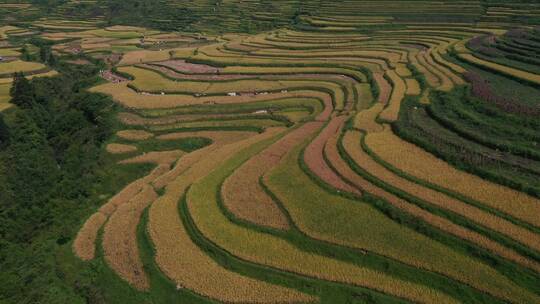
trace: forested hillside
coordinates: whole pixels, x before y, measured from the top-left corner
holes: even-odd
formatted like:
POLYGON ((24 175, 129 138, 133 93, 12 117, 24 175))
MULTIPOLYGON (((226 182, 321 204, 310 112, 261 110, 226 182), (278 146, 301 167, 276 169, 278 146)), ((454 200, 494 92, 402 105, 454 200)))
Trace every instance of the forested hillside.
MULTIPOLYGON (((237 32, 252 33, 269 30, 285 26, 293 26, 300 29, 315 29, 321 25, 313 22, 311 18, 330 17, 336 14, 334 6, 327 1, 321 0, 283 0, 279 1, 265 0, 252 1, 196 0, 183 1, 167 0, 133 0, 129 1, 115 0, 98 0, 82 1, 60 0, 24 0, 16 2, 32 4, 32 8, 4 9, 7 13, 3 18, 7 22, 32 21, 43 17, 52 18, 82 19, 97 18, 107 25, 123 24, 141 26, 166 30, 219 33, 228 32, 237 32)), ((424 0, 409 0, 406 10, 393 8, 392 6, 380 1, 376 8, 372 5, 375 1, 342 1, 338 8, 358 16, 382 16, 391 18, 398 22, 477 22, 481 21, 514 22, 525 24, 535 24, 540 20, 540 16, 532 14, 521 14, 509 15, 496 13, 500 8, 517 9, 525 11, 537 2, 533 0, 504 1, 496 0, 452 1, 452 6, 442 5, 419 16, 416 9, 429 2, 424 0)))
POLYGON ((539 1, 319 0, 159 0, 56 0, 0 1, 0 303, 71 303, 308 304, 411 303, 540 304, 540 15, 539 1))

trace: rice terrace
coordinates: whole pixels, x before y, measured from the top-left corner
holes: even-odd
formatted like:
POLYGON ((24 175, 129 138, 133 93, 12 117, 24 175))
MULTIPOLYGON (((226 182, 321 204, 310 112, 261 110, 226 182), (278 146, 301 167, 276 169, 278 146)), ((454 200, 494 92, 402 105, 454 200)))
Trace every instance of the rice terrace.
POLYGON ((0 0, 0 303, 194 303, 290 304, 429 303, 540 303, 540 2, 533 0, 393 0, 159 0, 0 0))

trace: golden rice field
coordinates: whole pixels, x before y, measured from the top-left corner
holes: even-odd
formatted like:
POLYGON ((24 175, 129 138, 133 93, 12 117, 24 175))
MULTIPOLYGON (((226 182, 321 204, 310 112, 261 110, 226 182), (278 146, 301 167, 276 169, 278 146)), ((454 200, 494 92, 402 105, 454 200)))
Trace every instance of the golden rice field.
POLYGON ((46 68, 46 66, 40 63, 20 61, 21 60, 14 60, 16 61, 6 62, 4 63, 0 62, 0 74, 7 74, 9 75, 15 72, 30 72, 35 71, 42 70, 46 68))
MULTIPOLYGON (((136 299, 164 299, 202 303, 540 303, 540 159, 538 105, 540 93, 539 29, 533 16, 524 27, 516 16, 523 8, 535 9, 537 4, 501 5, 493 18, 484 2, 410 1, 346 1, 333 3, 323 0, 317 13, 303 14, 315 4, 307 0, 293 23, 279 23, 279 11, 252 12, 249 18, 277 22, 271 30, 260 29, 250 34, 232 31, 176 32, 127 25, 99 26, 93 21, 42 19, 32 25, 59 56, 84 58, 83 64, 102 59, 101 79, 87 91, 109 97, 117 103, 117 125, 103 148, 116 167, 147 172, 128 183, 117 193, 102 196, 103 204, 88 214, 70 244, 77 262, 104 268, 111 286, 120 286, 136 299), (411 18, 422 13, 426 20, 411 18)), ((0 109, 9 105, 10 74, 19 70, 40 76, 56 72, 44 64, 17 59, 0 63, 0 83, 0 109)), ((0 56, 20 57, 20 50, 13 46, 0 47, 0 56)), ((0 26, 0 38, 6 39, 16 28, 0 26)), ((231 1, 242 6, 256 7, 260 1, 231 1)), ((191 1, 194 8, 207 7, 203 1, 191 1)), ((289 10, 295 0, 281 3, 289 10)), ((208 10, 219 10, 226 1, 208 10)), ((115 303, 129 299, 119 295, 115 303)), ((229 20, 230 27, 242 21, 229 20)), ((194 21, 191 30, 202 26, 194 21)))

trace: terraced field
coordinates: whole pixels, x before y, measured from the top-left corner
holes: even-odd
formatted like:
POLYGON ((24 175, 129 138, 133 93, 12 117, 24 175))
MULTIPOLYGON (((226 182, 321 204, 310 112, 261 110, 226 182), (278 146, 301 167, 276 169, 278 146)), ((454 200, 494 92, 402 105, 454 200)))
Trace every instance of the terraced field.
MULTIPOLYGON (((104 149, 122 166, 143 165, 153 168, 112 196, 103 198, 104 204, 85 219, 71 244, 72 252, 87 266, 103 262, 113 286, 148 302, 229 303, 540 303, 540 38, 540 5, 533 2, 510 4, 500 1, 351 1, 284 1, 280 4, 261 1, 188 2, 196 19, 180 32, 107 24, 102 14, 90 19, 51 16, 25 23, 24 27, 0 27, 0 40, 19 41, 11 36, 23 29, 50 43, 53 54, 77 64, 101 62, 100 83, 88 91, 108 95, 118 104, 118 131, 104 149), (247 20, 258 20, 256 29, 244 30, 247 20), (242 9, 244 19, 230 18, 235 9, 242 9), (197 31, 210 22, 205 33, 197 31)), ((24 71, 28 77, 54 75, 52 67, 22 59, 20 46, 0 46, 0 56, 13 59, 0 62, 0 110, 8 107, 12 72, 24 71)), ((184 23, 165 19, 150 21, 151 25, 184 23)), ((185 3, 164 1, 169 7, 184 8, 185 3)), ((66 10, 77 3, 71 0, 60 7, 66 10)), ((125 299, 106 298, 117 304, 125 299)), ((3 7, 14 9, 23 4, 3 7)))

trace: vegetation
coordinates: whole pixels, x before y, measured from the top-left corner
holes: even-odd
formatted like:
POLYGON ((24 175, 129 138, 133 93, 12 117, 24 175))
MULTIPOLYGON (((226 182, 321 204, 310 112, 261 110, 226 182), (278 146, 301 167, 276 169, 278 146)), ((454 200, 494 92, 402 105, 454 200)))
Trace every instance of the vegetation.
POLYGON ((0 2, 0 279, 0 303, 316 303, 327 304, 392 303, 540 303, 540 121, 540 59, 540 5, 534 0, 431 1, 295 0, 272 1, 25 0, 0 2))
POLYGON ((54 261, 54 252, 65 245, 72 237, 83 210, 87 210, 100 202, 98 192, 114 190, 114 186, 100 184, 109 172, 101 167, 108 162, 101 148, 103 143, 110 137, 114 123, 113 119, 114 109, 110 98, 82 91, 80 86, 94 81, 98 68, 94 66, 76 67, 64 64, 61 76, 49 78, 36 78, 30 81, 20 74, 15 74, 11 92, 12 102, 19 107, 3 113, 1 164, 2 192, 0 209, 2 244, 1 248, 2 280, 10 283, 2 287, 2 298, 11 301, 69 301, 76 298, 72 289, 61 293, 67 284, 58 277, 54 268, 50 266, 54 261), (30 290, 25 295, 18 290, 30 290), (51 292, 55 289, 60 291, 56 294, 51 292))

